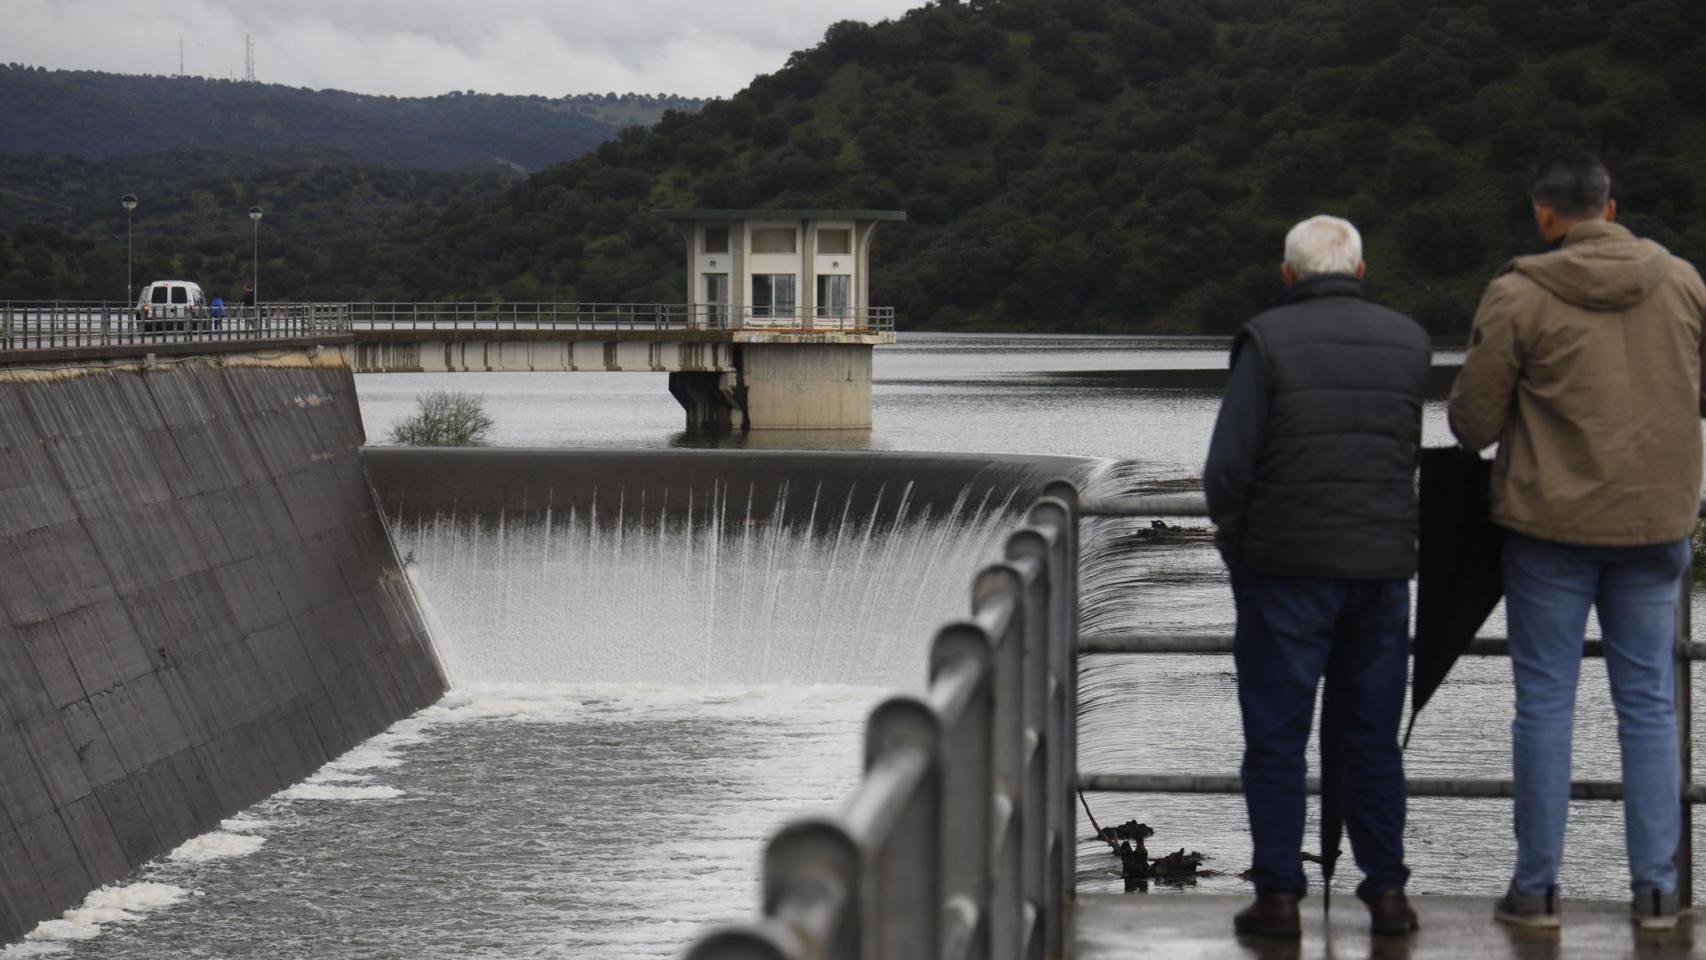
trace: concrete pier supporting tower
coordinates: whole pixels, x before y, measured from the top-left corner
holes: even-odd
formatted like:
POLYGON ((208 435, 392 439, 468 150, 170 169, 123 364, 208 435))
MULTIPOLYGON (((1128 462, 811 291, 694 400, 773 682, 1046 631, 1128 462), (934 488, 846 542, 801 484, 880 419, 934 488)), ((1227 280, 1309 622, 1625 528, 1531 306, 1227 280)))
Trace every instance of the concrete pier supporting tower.
POLYGON ((682 371, 670 373, 669 390, 685 410, 689 432, 720 432, 762 430, 868 430, 872 425, 872 342, 755 342, 735 344, 732 370, 725 372, 682 371))
POLYGON ((737 349, 738 380, 735 395, 744 413, 746 429, 870 429, 872 422, 872 345, 850 344, 746 344, 737 349))

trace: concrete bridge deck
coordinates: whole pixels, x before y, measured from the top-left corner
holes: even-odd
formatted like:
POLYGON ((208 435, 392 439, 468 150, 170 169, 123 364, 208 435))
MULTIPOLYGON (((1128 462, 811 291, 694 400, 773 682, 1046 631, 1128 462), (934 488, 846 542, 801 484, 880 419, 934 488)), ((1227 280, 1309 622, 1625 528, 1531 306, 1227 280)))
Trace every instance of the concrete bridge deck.
POLYGON ((1189 893, 1080 895, 1071 911, 1072 937, 1071 956, 1076 960, 1125 960, 1129 958, 1165 958, 1169 960, 1329 960, 1351 958, 1378 960, 1467 960, 1471 958, 1538 960, 1600 960, 1626 957, 1659 960, 1706 957, 1706 949, 1696 944, 1694 919, 1686 916, 1674 932, 1638 932, 1630 921, 1626 903, 1574 900, 1562 904, 1563 930, 1550 932, 1513 929, 1492 919, 1492 896, 1419 896, 1411 899, 1420 917, 1421 931, 1409 938, 1373 938, 1368 934, 1366 909, 1342 890, 1327 926, 1317 897, 1306 899, 1303 906, 1304 935, 1301 942, 1241 940, 1232 934, 1232 917, 1249 898, 1189 893))
POLYGON ((0 303, 0 366, 71 365, 257 350, 336 349, 354 373, 555 372, 658 372, 670 374, 669 389, 684 409, 688 430, 712 432, 761 429, 869 429, 871 425, 871 349, 895 341, 893 308, 816 310, 668 304, 428 304, 273 303, 213 311, 183 306, 179 313, 146 315, 124 304, 0 303))

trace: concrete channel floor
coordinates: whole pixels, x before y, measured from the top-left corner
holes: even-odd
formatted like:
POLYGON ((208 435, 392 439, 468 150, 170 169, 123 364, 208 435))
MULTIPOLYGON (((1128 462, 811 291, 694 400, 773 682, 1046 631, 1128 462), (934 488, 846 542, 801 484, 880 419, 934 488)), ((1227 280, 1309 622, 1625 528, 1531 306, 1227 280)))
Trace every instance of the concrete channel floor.
POLYGON ((1073 919, 1074 960, 1124 960, 1128 958, 1164 958, 1168 960, 1465 960, 1479 958, 1526 960, 1602 960, 1606 958, 1706 958, 1706 946, 1696 946, 1695 917, 1685 916, 1675 931, 1661 933, 1637 932, 1628 917, 1627 904, 1597 901, 1567 901, 1561 906, 1562 932, 1518 931, 1492 920, 1492 897, 1420 896, 1411 899, 1420 917, 1421 931, 1409 938, 1373 938, 1368 934, 1366 909, 1352 896, 1335 896, 1330 931, 1324 928, 1319 897, 1304 900, 1304 933, 1300 944, 1237 939, 1232 932, 1232 916, 1248 902, 1248 898, 1219 895, 1145 895, 1089 894, 1078 897, 1073 919))

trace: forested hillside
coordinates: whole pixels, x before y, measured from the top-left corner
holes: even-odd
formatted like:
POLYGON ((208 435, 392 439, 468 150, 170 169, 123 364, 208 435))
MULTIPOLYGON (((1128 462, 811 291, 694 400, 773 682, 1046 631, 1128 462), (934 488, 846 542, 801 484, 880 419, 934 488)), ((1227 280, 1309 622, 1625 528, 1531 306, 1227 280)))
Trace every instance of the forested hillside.
POLYGON ((124 294, 125 219, 118 197, 131 192, 141 199, 133 219, 137 282, 168 276, 193 279, 221 292, 238 289, 252 271, 252 227, 245 213, 252 204, 263 207, 261 258, 269 292, 298 298, 413 298, 424 292, 418 284, 404 284, 395 270, 420 263, 422 242, 439 216, 489 207, 524 170, 578 156, 628 126, 650 124, 668 110, 696 110, 701 102, 678 97, 610 93, 547 98, 456 95, 414 100, 188 78, 133 77, 0 66, 0 299, 117 299, 124 294))
POLYGON ((168 277, 196 280, 211 292, 233 295, 253 273, 254 229, 246 211, 256 204, 264 209, 259 231, 261 271, 268 296, 320 299, 416 299, 419 288, 404 283, 387 265, 417 262, 422 241, 445 210, 489 208, 515 175, 326 166, 297 168, 235 163, 227 156, 202 152, 182 152, 155 156, 97 160, 45 156, 0 157, 0 299, 123 300, 125 288, 125 215, 118 199, 128 191, 141 199, 133 215, 134 273, 137 284, 168 277))
MULTIPOLYGON (((228 275, 245 261, 243 208, 262 203, 263 272, 276 296, 644 300, 683 298, 679 238, 649 212, 661 207, 840 206, 904 208, 911 220, 879 231, 872 298, 899 307, 903 327, 949 329, 1229 331, 1272 298, 1284 230, 1312 212, 1346 214, 1364 228, 1376 293, 1442 332, 1463 331, 1483 283, 1506 257, 1536 247, 1522 191, 1526 167, 1550 144, 1600 148, 1613 166, 1626 223, 1700 263, 1706 256, 1706 4, 1685 0, 985 0, 935 3, 889 23, 832 25, 822 43, 701 113, 667 112, 651 130, 631 129, 588 154, 504 188, 492 179, 456 183, 362 171, 206 173, 193 188, 147 196, 137 218, 147 253, 179 275, 228 275)), ((104 296, 123 243, 123 170, 16 159, 0 179, 0 295, 104 296)))
POLYGON ((699 101, 628 94, 561 98, 453 93, 427 98, 403 98, 189 77, 133 76, 0 65, 0 154, 48 154, 96 159, 188 150, 212 151, 291 165, 315 163, 434 170, 487 170, 502 166, 534 171, 579 156, 630 124, 653 122, 665 109, 695 110, 699 101))
POLYGON ((900 307, 903 326, 945 328, 1230 330, 1272 297, 1283 232, 1297 218, 1323 210, 1349 216, 1365 230, 1377 293, 1442 331, 1464 329, 1481 285, 1507 255, 1534 249, 1522 172, 1548 144, 1567 142, 1602 149, 1613 166, 1628 224, 1698 261, 1706 261, 1706 41, 1706 5, 1690 0, 987 0, 968 4, 942 1, 889 23, 836 23, 820 45, 697 116, 669 115, 651 132, 631 132, 581 159, 533 176, 483 212, 451 211, 411 261, 390 271, 424 294, 653 300, 682 297, 679 239, 646 211, 675 205, 904 207, 911 221, 879 232, 873 299, 900 307))

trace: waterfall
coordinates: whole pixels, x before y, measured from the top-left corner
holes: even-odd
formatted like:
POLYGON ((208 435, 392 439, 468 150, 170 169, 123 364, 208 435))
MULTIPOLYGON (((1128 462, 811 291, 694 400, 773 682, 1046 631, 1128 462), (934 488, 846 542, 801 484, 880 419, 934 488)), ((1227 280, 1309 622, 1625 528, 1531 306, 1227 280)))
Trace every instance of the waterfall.
POLYGON ((752 485, 714 481, 705 493, 660 497, 624 488, 594 491, 584 512, 577 507, 490 518, 446 512, 400 518, 395 524, 396 539, 422 596, 432 608, 440 650, 454 683, 601 683, 666 685, 831 683, 916 688, 923 683, 928 643, 935 625, 965 614, 974 570, 995 558, 1018 513, 1013 489, 964 487, 950 504, 917 504, 911 483, 895 478, 861 499, 869 508, 855 511, 851 491, 812 490, 807 510, 790 512, 787 486, 761 499, 752 485))

